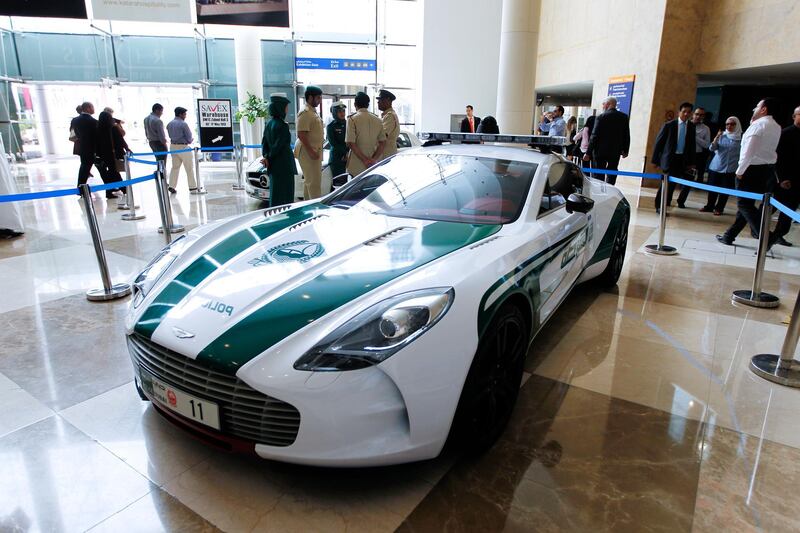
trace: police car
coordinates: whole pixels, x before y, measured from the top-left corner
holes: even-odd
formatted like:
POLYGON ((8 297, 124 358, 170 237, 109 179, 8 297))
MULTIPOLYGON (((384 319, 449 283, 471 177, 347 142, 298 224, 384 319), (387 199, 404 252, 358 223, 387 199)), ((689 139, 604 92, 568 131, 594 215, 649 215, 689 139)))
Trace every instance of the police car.
MULTIPOLYGON (((245 190, 250 197, 263 201, 268 201, 270 197, 269 188, 269 178, 265 168, 258 159, 248 163, 246 174, 245 190)), ((327 140, 323 148, 322 165, 322 177, 321 190, 326 194, 334 188, 334 183, 338 187, 340 183, 344 183, 347 179, 339 179, 335 183, 329 166, 330 146, 327 140)), ((399 152, 423 144, 413 133, 402 129, 396 141, 399 152)), ((296 167, 298 172, 295 176, 295 198, 303 199, 303 174, 299 163, 296 159, 296 167)))
POLYGON ((603 285, 615 285, 624 264, 630 206, 617 188, 583 174, 580 168, 550 150, 555 138, 472 134, 428 134, 432 146, 409 149, 374 166, 325 198, 254 212, 199 227, 163 250, 137 278, 126 325, 137 390, 158 412, 187 431, 223 449, 256 454, 263 458, 314 465, 353 466, 396 464, 436 457, 447 442, 480 451, 493 444, 513 415, 528 347, 575 286, 592 279, 603 285), (434 144, 473 139, 535 144, 538 148, 484 144, 434 144))

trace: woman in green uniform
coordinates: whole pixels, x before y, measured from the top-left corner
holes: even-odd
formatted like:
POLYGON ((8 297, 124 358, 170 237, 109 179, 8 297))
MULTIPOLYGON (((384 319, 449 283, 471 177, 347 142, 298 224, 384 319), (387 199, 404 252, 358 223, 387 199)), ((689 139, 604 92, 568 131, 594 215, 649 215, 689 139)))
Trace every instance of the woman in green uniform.
POLYGON ((291 137, 288 125, 285 120, 290 102, 284 94, 272 94, 270 98, 270 103, 268 108, 271 118, 266 125, 262 140, 262 163, 267 167, 270 180, 270 207, 292 203, 294 199, 294 182, 296 171, 295 159, 291 147, 291 137))
POLYGON ((342 102, 337 102, 330 107, 333 119, 327 126, 327 138, 331 148, 329 163, 332 178, 342 174, 346 173, 346 160, 348 148, 345 141, 346 129, 346 105, 342 102))

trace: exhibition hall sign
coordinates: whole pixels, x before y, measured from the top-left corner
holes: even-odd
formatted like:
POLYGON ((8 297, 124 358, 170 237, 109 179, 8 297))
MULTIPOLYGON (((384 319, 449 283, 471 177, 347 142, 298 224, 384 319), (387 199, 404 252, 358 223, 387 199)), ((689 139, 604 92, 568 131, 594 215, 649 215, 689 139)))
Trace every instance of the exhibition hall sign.
POLYGON ((200 144, 201 148, 212 148, 229 147, 219 151, 230 151, 233 144, 232 107, 230 99, 198 99, 197 103, 200 144))
POLYGON ((608 88, 608 95, 617 99, 617 109, 630 116, 633 92, 635 79, 635 75, 614 77, 609 79, 608 88))

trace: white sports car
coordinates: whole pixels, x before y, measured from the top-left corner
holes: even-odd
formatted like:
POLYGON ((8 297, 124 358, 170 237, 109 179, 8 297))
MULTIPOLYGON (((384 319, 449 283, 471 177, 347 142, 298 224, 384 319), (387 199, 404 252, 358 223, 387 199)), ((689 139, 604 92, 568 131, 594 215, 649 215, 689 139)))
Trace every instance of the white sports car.
MULTIPOLYGON (((321 200, 253 212, 197 228, 162 251, 137 278, 127 325, 127 336, 138 392, 162 414, 195 435, 224 448, 288 462, 337 466, 386 465, 436 457, 448 441, 478 450, 488 447, 501 433, 513 412, 529 344, 575 285, 592 278, 614 285, 620 275, 626 251, 629 205, 617 188, 585 176, 578 167, 545 149, 455 144, 411 149, 383 161, 321 200)), ((553 142, 529 136, 515 141, 553 142)))

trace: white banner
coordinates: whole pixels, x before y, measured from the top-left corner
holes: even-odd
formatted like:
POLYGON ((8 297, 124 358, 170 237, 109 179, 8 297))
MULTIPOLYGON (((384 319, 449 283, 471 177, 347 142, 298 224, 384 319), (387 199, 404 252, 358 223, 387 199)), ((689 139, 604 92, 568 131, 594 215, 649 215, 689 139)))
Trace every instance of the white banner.
POLYGON ((231 128, 231 105, 230 100, 221 100, 201 99, 199 102, 199 122, 201 128, 231 128))
POLYGON ((97 19, 133 21, 162 22, 173 22, 192 23, 192 10, 191 5, 194 0, 91 0, 92 18, 97 19))

